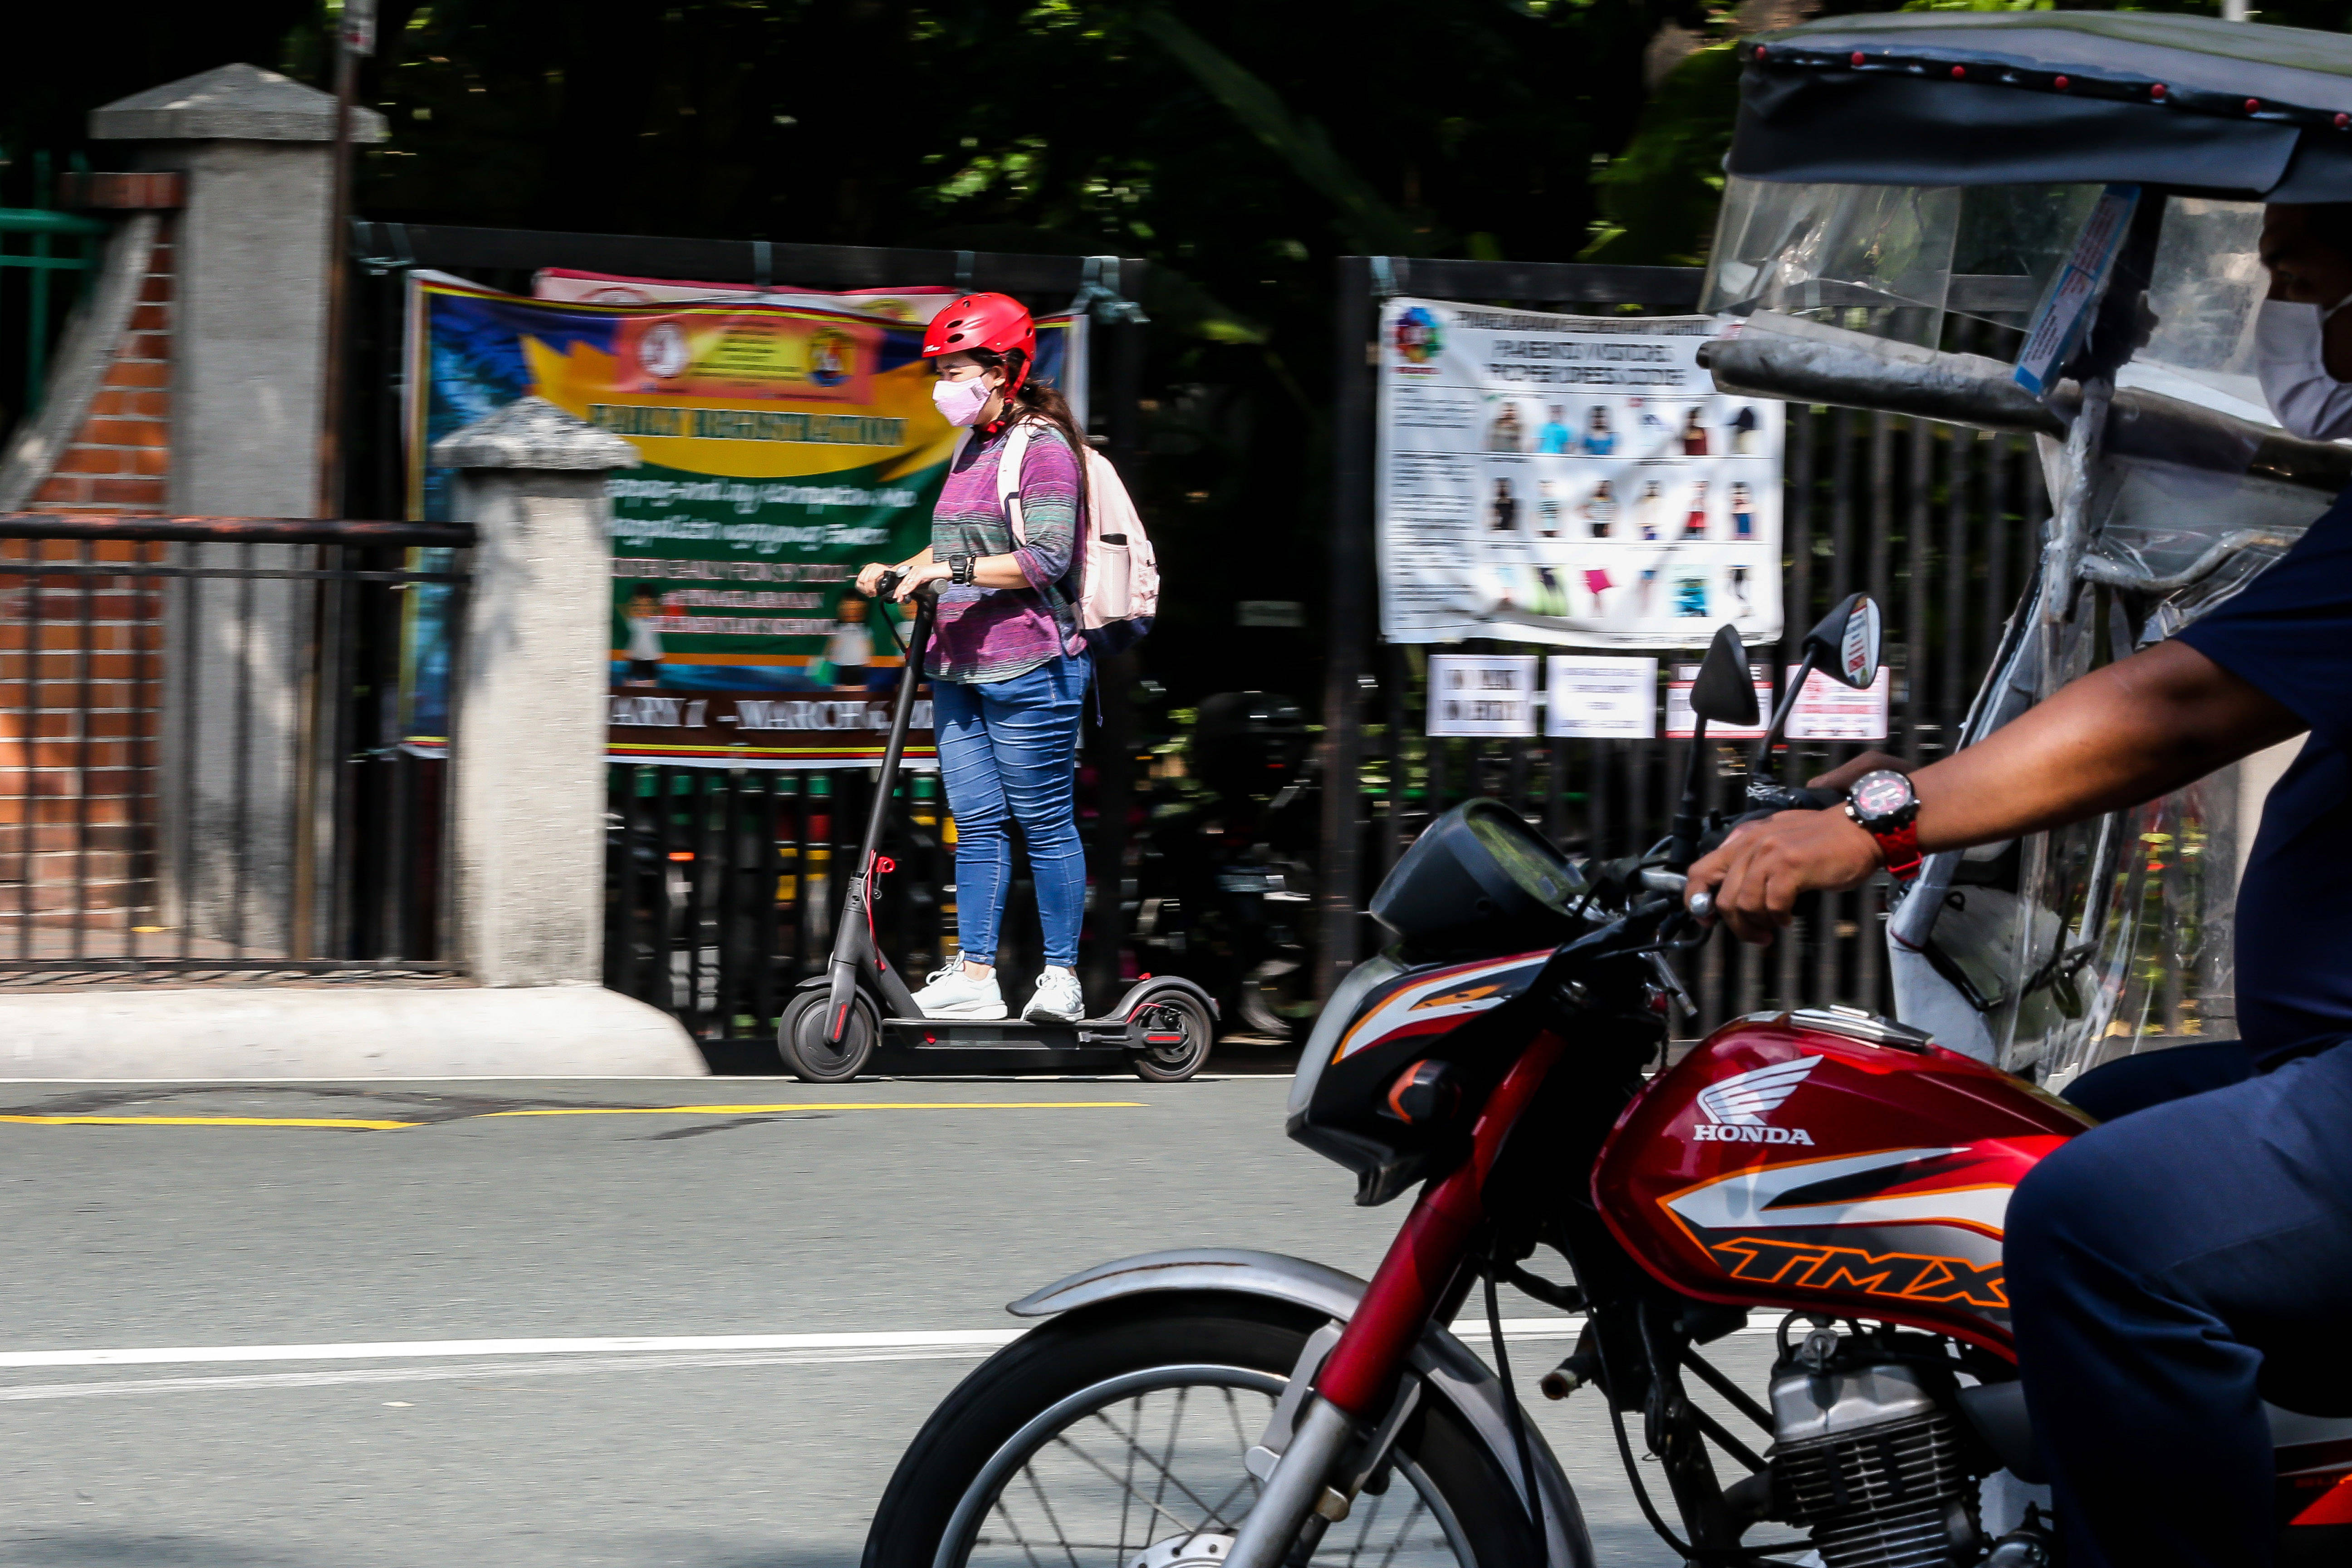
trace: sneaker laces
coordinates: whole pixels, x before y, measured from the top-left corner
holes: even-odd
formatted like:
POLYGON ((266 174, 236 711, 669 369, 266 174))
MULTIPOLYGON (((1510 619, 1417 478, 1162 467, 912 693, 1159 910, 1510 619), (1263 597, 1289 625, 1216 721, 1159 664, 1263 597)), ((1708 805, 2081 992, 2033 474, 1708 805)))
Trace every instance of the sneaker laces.
POLYGON ((940 966, 927 976, 927 986, 938 984, 961 973, 963 963, 962 956, 960 952, 947 957, 940 966))

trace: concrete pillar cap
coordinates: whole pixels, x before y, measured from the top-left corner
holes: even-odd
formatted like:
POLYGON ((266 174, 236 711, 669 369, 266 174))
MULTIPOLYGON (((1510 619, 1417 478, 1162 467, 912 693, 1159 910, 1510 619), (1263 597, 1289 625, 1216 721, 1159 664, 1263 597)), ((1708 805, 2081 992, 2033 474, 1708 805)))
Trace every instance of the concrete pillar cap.
POLYGON ((623 438, 598 428, 540 397, 526 395, 495 413, 434 443, 430 452, 434 466, 464 469, 608 470, 639 467, 642 461, 635 447, 623 438))
MULTIPOLYGON (((121 99, 89 112, 89 134, 97 140, 331 142, 334 134, 335 98, 282 75, 245 63, 232 63, 121 99)), ((387 139, 386 119, 374 110, 354 104, 351 133, 355 143, 374 143, 387 139)))

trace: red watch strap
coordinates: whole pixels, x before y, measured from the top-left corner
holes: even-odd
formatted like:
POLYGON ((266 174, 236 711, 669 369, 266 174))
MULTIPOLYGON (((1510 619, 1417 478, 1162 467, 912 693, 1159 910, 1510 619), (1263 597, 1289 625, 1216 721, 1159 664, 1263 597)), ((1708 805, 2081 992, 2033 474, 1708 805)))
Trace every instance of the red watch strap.
POLYGON ((1923 860, 1917 846, 1916 822, 1910 822, 1898 828, 1874 832, 1885 869, 1897 882, 1907 882, 1918 874, 1923 860))

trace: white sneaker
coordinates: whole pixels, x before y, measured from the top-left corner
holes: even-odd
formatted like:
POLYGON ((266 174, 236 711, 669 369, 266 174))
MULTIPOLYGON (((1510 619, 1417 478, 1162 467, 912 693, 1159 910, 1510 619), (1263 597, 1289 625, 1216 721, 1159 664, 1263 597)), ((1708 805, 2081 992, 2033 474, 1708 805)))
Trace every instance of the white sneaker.
POLYGON ((950 959, 928 977, 928 984, 913 994, 915 1003, 926 1016, 981 1020, 1003 1019, 1007 1016, 1007 1007, 993 973, 984 979, 970 977, 960 955, 950 959))
POLYGON ((1045 1023, 1076 1022, 1086 1015, 1081 988, 1073 969, 1050 966, 1043 970, 1036 987, 1022 1014, 1024 1020, 1045 1023))

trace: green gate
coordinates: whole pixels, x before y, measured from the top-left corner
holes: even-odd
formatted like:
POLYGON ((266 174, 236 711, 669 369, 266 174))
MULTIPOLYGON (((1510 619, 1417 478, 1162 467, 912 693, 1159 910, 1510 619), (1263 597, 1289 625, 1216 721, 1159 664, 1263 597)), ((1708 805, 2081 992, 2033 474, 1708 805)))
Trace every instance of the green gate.
MULTIPOLYGON (((79 294, 82 276, 98 266, 98 239, 109 230, 104 222, 50 208, 52 170, 49 153, 35 153, 30 159, 31 206, 0 208, 0 433, 39 412, 50 353, 65 316, 79 294), (8 395, 21 385, 21 399, 8 395)), ((0 171, 12 162, 0 153, 0 171)))

